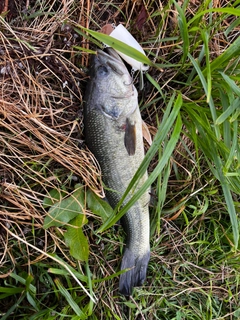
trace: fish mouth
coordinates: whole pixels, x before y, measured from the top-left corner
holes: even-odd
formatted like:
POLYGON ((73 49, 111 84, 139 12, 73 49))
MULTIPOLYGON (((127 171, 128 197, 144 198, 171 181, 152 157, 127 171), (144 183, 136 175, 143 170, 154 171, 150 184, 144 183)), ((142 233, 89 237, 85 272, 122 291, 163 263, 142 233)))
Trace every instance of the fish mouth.
MULTIPOLYGON (((109 66, 113 72, 117 74, 118 75, 122 76, 125 74, 129 74, 129 73, 124 63, 121 58, 116 51, 112 48, 109 47, 105 49, 107 51, 97 50, 97 56, 99 63, 103 65, 105 64, 109 66)), ((131 83, 127 84, 125 85, 130 85, 131 83)))
POLYGON ((103 74, 104 72, 105 67, 107 70, 105 70, 106 74, 110 71, 111 72, 115 75, 116 75, 119 80, 124 86, 127 92, 123 95, 117 96, 119 95, 111 95, 111 98, 116 99, 128 99, 132 96, 134 95, 136 89, 135 88, 133 84, 133 80, 129 73, 129 72, 126 66, 121 58, 116 51, 112 48, 108 47, 107 49, 106 47, 106 52, 101 50, 97 50, 97 54, 95 57, 95 70, 103 69, 103 74))

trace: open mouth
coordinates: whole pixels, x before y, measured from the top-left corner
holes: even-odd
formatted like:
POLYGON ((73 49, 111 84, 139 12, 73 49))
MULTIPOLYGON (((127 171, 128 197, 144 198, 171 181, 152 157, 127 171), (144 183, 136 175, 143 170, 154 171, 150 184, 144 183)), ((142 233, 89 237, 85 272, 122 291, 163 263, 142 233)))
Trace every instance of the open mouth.
POLYGON ((98 55, 101 61, 101 57, 106 61, 104 61, 112 70, 112 71, 121 76, 127 73, 128 73, 128 71, 124 63, 121 58, 115 50, 109 47, 104 50, 106 51, 98 50, 98 55))

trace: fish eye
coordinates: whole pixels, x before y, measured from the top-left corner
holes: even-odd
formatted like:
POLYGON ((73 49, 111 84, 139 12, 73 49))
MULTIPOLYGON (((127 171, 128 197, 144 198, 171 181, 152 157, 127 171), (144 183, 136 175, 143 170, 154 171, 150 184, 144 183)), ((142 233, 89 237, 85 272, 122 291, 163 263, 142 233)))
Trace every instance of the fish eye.
POLYGON ((107 67, 103 65, 100 65, 98 68, 98 74, 101 76, 105 76, 109 73, 107 67))

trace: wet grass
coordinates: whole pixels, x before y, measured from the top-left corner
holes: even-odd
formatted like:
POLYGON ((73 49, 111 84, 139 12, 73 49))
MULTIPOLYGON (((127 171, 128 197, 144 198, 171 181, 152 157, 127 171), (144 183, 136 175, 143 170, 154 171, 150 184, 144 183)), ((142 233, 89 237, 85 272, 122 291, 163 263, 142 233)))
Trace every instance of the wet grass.
MULTIPOLYGON (((240 319, 239 195, 240 191, 239 164, 239 52, 239 18, 240 14, 239 1, 169 1, 129 2, 75 1, 30 1, 27 9, 25 1, 16 2, 8 0, 8 12, 2 12, 0 19, 0 151, 0 253, 0 305, 1 319, 168 319, 213 319, 240 319), (118 294, 119 272, 124 240, 124 235, 120 226, 114 224, 134 199, 124 206, 113 220, 112 210, 94 194, 102 195, 100 173, 96 162, 84 144, 82 106, 90 54, 90 50, 96 50, 96 40, 89 38, 79 26, 96 31, 107 23, 123 23, 142 45, 147 55, 155 64, 144 77, 144 89, 139 92, 139 103, 143 118, 155 140, 150 148, 146 143, 146 158, 131 184, 134 184, 147 166, 149 171, 149 180, 136 196, 140 196, 146 186, 152 184, 150 209, 151 219, 151 255, 147 279, 143 287, 135 289, 129 300, 118 294), (78 252, 86 249, 86 239, 89 246, 89 252, 79 256, 78 252), (79 210, 84 218, 80 221, 75 213, 79 210), (46 221, 51 222, 51 227, 46 227, 46 221)), ((135 86, 140 87, 139 77, 135 76, 135 86)))

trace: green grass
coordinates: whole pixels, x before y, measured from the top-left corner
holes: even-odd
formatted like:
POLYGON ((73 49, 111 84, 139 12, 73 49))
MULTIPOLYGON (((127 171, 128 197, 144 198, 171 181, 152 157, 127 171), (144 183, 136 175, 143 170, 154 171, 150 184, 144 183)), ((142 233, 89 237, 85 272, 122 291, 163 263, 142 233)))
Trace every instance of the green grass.
MULTIPOLYGON (((0 149, 0 319, 114 319, 219 320, 240 318, 240 253, 239 249, 240 167, 239 131, 240 75, 239 1, 183 1, 181 5, 175 1, 145 2, 146 20, 140 31, 134 26, 142 7, 135 1, 131 7, 125 3, 83 1, 83 7, 76 1, 30 1, 30 7, 25 11, 25 1, 19 1, 19 8, 9 0, 9 13, 2 13, 0 20, 0 72, 0 149), (102 194, 100 173, 94 159, 84 146, 82 106, 90 55, 100 43, 102 37, 92 31, 86 36, 84 30, 98 31, 104 24, 121 21, 143 46, 152 66, 144 77, 144 90, 139 92, 139 103, 143 118, 154 136, 153 145, 146 147, 146 157, 129 186, 118 208, 112 209, 98 196, 102 194), (146 281, 143 287, 135 289, 129 300, 117 293, 124 239, 123 230, 116 223, 132 204, 151 184, 151 257, 146 281), (123 207, 120 206, 128 192, 134 187, 147 167, 149 171, 149 179, 123 207)), ((131 50, 120 43, 122 52, 131 50)), ((140 85, 138 75, 135 80, 137 89, 140 85)))

